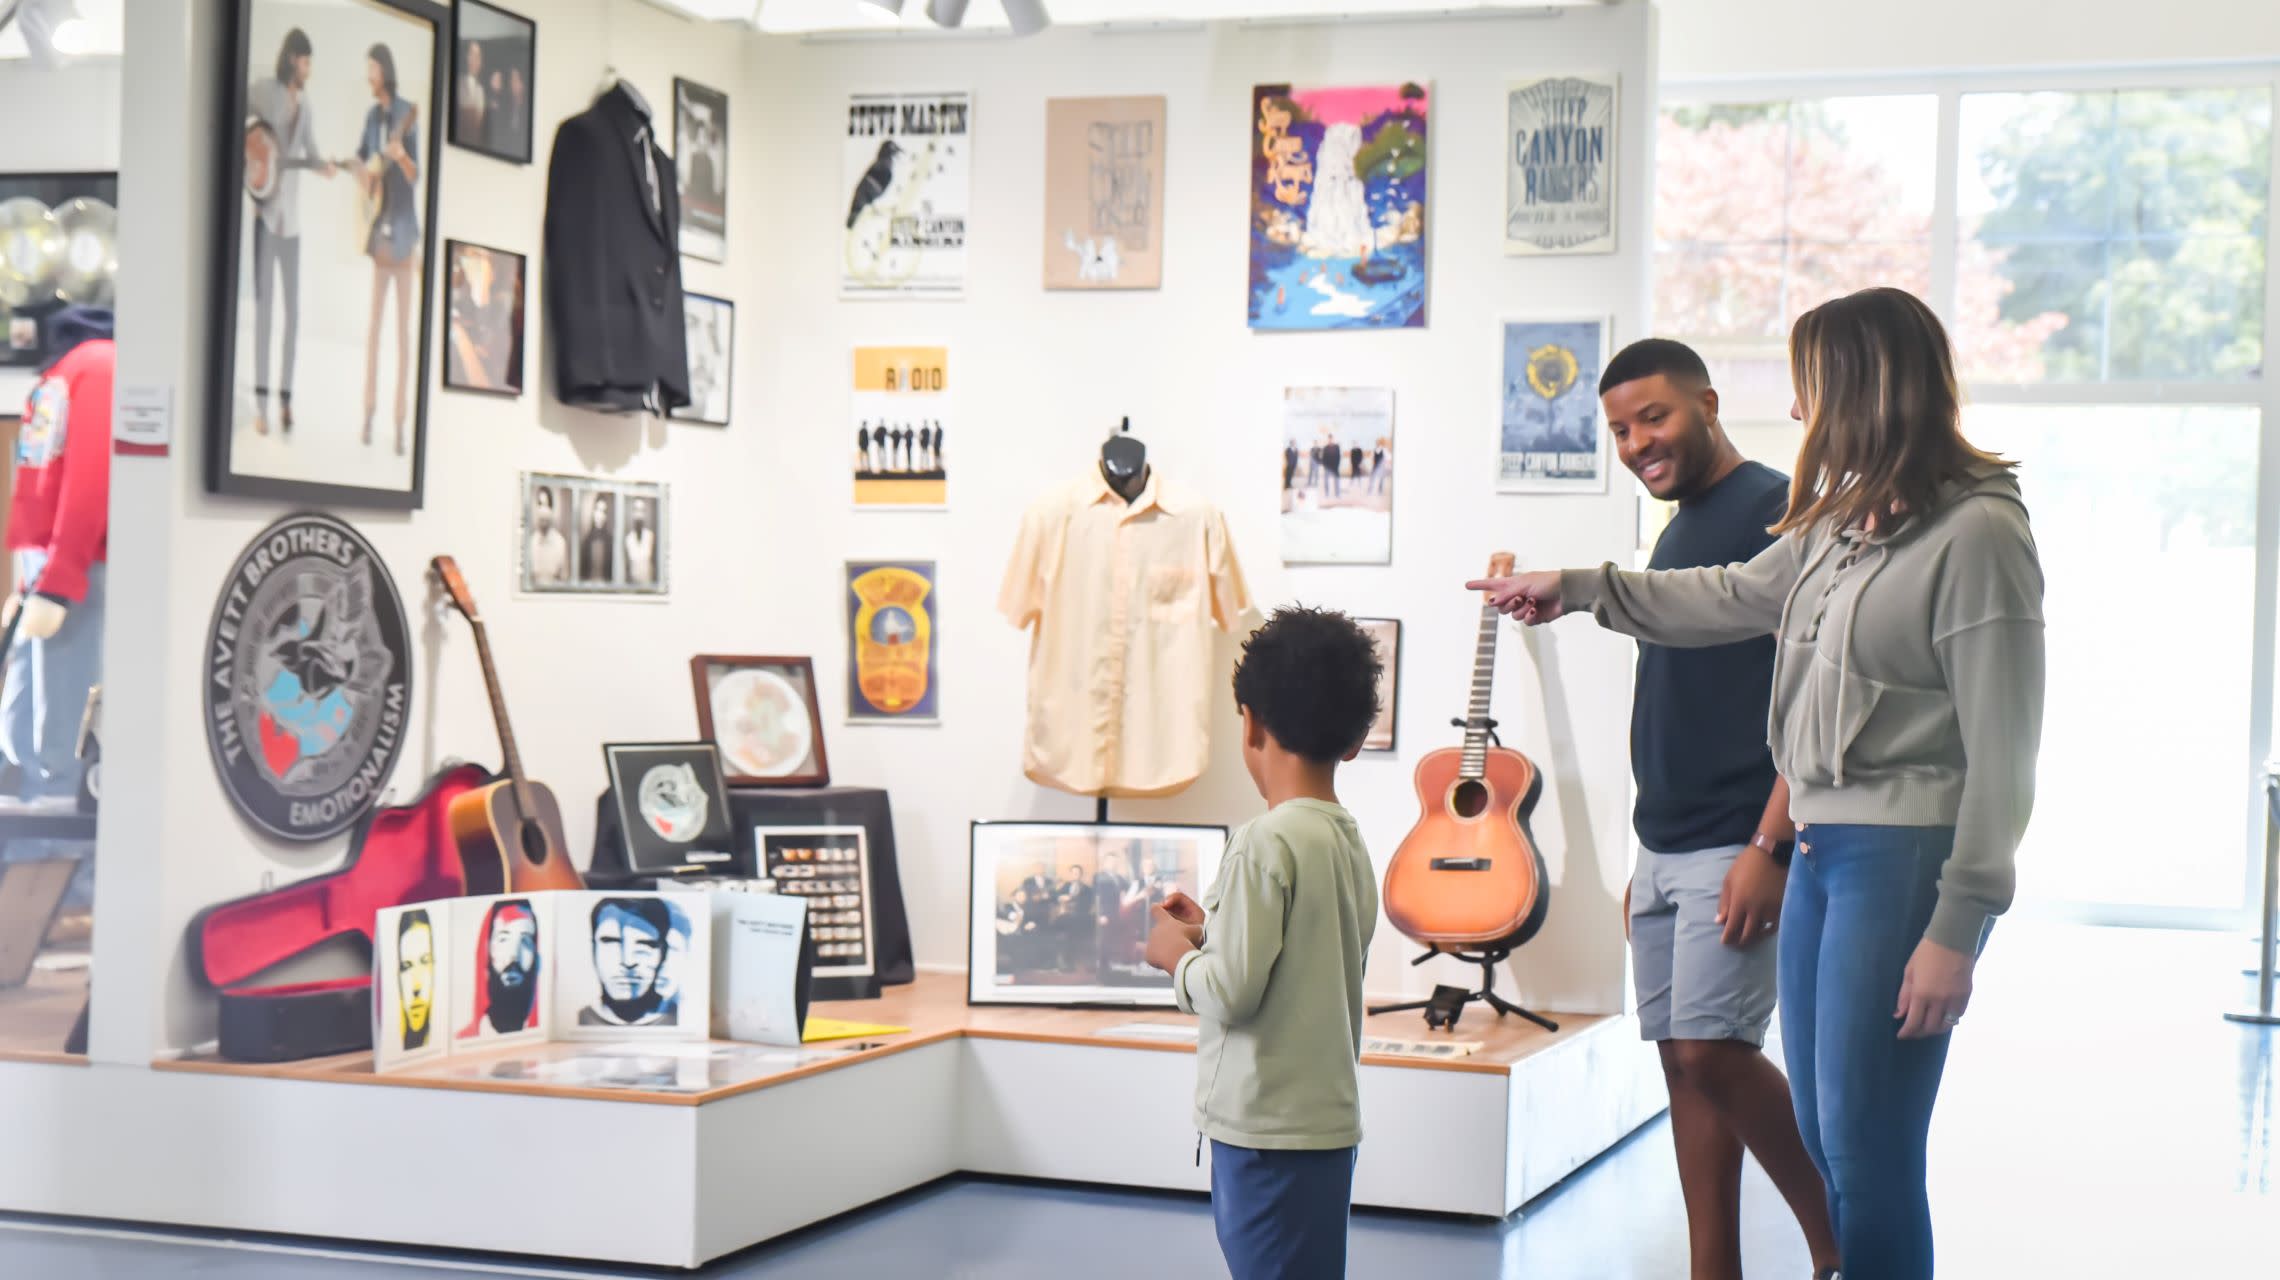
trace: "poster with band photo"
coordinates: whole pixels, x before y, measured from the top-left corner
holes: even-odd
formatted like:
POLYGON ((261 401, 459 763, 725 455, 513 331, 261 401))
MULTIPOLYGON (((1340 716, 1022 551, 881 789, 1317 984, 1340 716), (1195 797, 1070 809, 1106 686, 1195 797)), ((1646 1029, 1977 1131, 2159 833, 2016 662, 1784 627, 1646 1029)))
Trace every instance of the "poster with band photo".
POLYGON ((234 40, 223 75, 228 100, 214 116, 224 157, 226 204, 216 222, 217 285, 210 317, 209 490, 225 494, 320 506, 414 509, 421 507, 433 335, 438 175, 450 62, 451 9, 435 0, 233 0, 234 40))
POLYGON ((517 547, 518 587, 523 594, 604 597, 663 600, 669 595, 669 485, 539 473, 521 475, 517 547))

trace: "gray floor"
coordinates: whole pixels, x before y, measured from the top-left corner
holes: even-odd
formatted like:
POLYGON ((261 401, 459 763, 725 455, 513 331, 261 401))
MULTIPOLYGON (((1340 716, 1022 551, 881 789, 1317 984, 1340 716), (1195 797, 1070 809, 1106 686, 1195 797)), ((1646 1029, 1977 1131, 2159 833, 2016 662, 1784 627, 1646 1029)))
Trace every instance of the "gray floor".
MULTIPOLYGON (((2006 924, 1982 969, 1979 994, 1954 1052, 1934 1136, 1933 1183, 1944 1278, 2280 1275, 2280 1091, 2272 1032, 2231 1026, 2215 1015, 2238 1000, 2243 951, 2235 938, 2006 924)), ((987 1277, 991 1280, 1131 1280, 1222 1276, 1206 1203, 1196 1198, 961 1180, 945 1182, 715 1265, 704 1277, 987 1277)), ((1363 1213, 1354 1220, 1352 1276, 1526 1277, 1530 1280, 1668 1280, 1685 1275, 1685 1238, 1666 1126, 1658 1121, 1503 1224, 1363 1213)), ((559 1261, 377 1251, 349 1244, 137 1231, 121 1225, 0 1217, 0 1275, 72 1280, 167 1275, 334 1280, 492 1275, 587 1276, 628 1274, 559 1261)), ((1780 1279, 1810 1274, 1802 1244, 1784 1208, 1753 1167, 1745 1199, 1745 1254, 1751 1275, 1780 1279)))

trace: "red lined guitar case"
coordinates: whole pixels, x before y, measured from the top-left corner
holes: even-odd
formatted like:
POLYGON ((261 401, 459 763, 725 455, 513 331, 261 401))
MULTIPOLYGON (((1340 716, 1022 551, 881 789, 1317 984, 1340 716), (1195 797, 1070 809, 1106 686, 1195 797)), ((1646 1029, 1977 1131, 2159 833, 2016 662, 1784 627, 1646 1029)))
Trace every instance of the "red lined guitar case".
MULTIPOLYGON (((372 811, 353 840, 347 864, 339 871, 207 908, 192 921, 187 934, 193 974, 211 987, 234 988, 263 971, 341 936, 354 935, 368 943, 375 915, 382 908, 463 895, 466 881, 446 817, 452 799, 493 781, 492 773, 475 764, 457 764, 440 771, 412 803, 372 811)), ((232 994, 248 996, 261 989, 239 989, 232 994)))

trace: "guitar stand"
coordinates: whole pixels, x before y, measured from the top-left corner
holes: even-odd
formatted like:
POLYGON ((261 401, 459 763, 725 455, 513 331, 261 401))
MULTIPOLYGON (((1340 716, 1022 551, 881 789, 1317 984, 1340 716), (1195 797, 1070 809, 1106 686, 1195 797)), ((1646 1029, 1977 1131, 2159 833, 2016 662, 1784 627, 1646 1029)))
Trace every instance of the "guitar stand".
POLYGON ((1438 984, 1432 996, 1425 1000, 1373 1007, 1367 1011, 1373 1015, 1423 1010, 1428 1028, 1454 1030, 1467 1004, 1477 1001, 1496 1010, 1500 1019, 1507 1014, 1517 1015, 1549 1032, 1558 1032, 1558 1024, 1498 995, 1493 989, 1495 968, 1510 957, 1510 947, 1491 948, 1483 951, 1448 950, 1434 945, 1412 962, 1413 967, 1443 955, 1482 966, 1482 984, 1478 990, 1468 991, 1461 987, 1438 984))

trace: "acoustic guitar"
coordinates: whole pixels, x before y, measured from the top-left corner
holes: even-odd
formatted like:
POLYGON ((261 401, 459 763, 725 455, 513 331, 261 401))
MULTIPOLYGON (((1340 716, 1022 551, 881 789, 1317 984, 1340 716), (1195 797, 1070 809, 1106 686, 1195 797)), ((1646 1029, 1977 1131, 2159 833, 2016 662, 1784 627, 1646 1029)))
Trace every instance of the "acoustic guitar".
MULTIPOLYGON (((1398 848, 1385 873, 1382 901, 1387 919, 1411 939, 1438 948, 1506 949, 1524 944, 1541 928, 1547 908, 1547 870, 1529 828, 1529 817, 1540 796, 1544 780, 1534 764, 1520 752, 1491 744, 1490 707, 1500 616, 1492 604, 1482 606, 1463 746, 1433 751, 1418 764, 1414 780, 1423 816, 1398 848)), ((1487 577, 1510 575, 1514 556, 1501 551, 1492 557, 1487 577)))
POLYGON ((583 889, 583 880, 570 859, 558 804, 550 789, 524 774, 486 632, 470 591, 451 556, 437 556, 432 564, 452 603, 472 628, 504 759, 504 778, 454 798, 446 819, 464 866, 468 895, 583 889))

